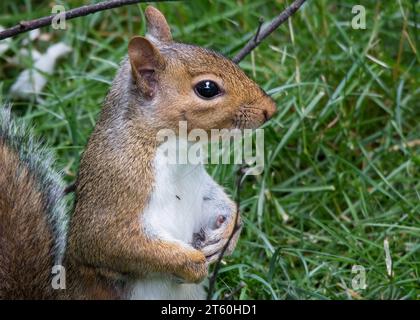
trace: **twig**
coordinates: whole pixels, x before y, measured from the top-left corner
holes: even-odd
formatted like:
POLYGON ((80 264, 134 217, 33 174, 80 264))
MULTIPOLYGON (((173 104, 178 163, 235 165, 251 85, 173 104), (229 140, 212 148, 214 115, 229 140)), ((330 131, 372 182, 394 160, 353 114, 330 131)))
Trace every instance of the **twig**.
MULTIPOLYGON (((111 0, 90 5, 86 5, 81 7, 75 8, 65 12, 64 16, 66 20, 69 20, 77 17, 84 16, 97 12, 105 10, 119 7, 132 4, 146 2, 151 2, 147 0, 111 0)), ((61 13, 57 13, 52 15, 28 21, 21 21, 18 25, 4 30, 0 32, 0 40, 8 38, 16 35, 22 33, 42 27, 50 25, 55 16, 61 13)), ((176 0, 153 0, 153 2, 174 1, 178 1, 176 0)))
POLYGON ((238 170, 238 176, 236 182, 236 197, 237 211, 235 217, 235 226, 232 231, 229 237, 227 242, 220 253, 215 265, 213 272, 209 280, 209 287, 207 295, 207 299, 210 300, 213 294, 214 289, 219 270, 220 270, 221 262, 227 249, 229 246, 231 241, 236 233, 240 229, 241 225, 238 225, 238 221, 240 213, 240 194, 242 183, 242 179, 245 172, 244 167, 240 166, 238 170))
POLYGON ((76 191, 76 182, 74 182, 70 184, 66 187, 65 186, 64 193, 66 195, 68 194, 76 191))
POLYGON ((264 22, 264 18, 262 17, 260 17, 259 20, 259 24, 256 32, 254 37, 254 41, 258 41, 257 40, 260 34, 261 28, 264 22))
POLYGON ((246 287, 246 283, 242 281, 241 281, 237 287, 229 293, 225 295, 223 300, 228 300, 233 299, 233 296, 245 287, 246 287))
POLYGON ((257 36, 251 38, 249 41, 239 52, 232 60, 233 62, 238 63, 254 49, 268 36, 274 31, 282 24, 301 7, 306 0, 295 0, 292 4, 271 21, 267 26, 263 28, 259 27, 257 31, 257 36))

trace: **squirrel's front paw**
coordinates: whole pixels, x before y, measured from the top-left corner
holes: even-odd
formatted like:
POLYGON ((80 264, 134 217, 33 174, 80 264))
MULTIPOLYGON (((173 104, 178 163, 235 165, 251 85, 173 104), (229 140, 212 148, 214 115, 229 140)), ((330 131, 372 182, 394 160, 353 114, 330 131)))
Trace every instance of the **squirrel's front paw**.
POLYGON ((233 251, 235 247, 240 233, 241 225, 240 219, 238 222, 239 226, 236 228, 233 227, 235 222, 232 216, 228 221, 224 215, 218 215, 216 222, 216 229, 205 228, 200 230, 200 232, 193 235, 193 246, 201 251, 207 259, 208 263, 216 262, 230 238, 232 232, 235 232, 226 249, 224 253, 226 255, 230 255, 233 251))
POLYGON ((206 258, 202 252, 195 250, 197 252, 192 255, 192 259, 188 259, 181 267, 179 271, 175 275, 179 280, 180 282, 189 283, 199 283, 203 281, 208 275, 208 262, 206 258))

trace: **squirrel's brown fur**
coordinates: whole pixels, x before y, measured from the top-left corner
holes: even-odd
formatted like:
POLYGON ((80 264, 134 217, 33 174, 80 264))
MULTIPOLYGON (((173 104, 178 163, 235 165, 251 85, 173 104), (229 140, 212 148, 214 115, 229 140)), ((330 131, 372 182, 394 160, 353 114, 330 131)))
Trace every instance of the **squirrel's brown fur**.
POLYGON ((20 164, 19 156, 2 141, 0 141, 0 159, 2 165, 0 172, 0 282, 0 297, 9 299, 38 297, 43 298, 55 298, 54 292, 50 285, 50 275, 53 264, 53 234, 47 220, 44 195, 39 191, 35 178, 26 166, 20 164))
POLYGON ((64 209, 62 187, 59 176, 50 169, 52 159, 48 152, 44 150, 33 140, 24 126, 11 120, 9 108, 2 108, 0 112, 0 299, 46 299, 57 298, 57 291, 53 290, 51 284, 51 273, 53 265, 60 264, 63 256, 65 243, 67 218, 64 209))

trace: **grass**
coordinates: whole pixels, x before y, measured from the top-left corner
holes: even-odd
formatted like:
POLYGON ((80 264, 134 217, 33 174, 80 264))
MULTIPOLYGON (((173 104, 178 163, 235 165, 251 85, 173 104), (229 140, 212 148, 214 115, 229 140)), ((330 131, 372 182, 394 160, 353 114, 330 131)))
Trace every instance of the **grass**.
MULTIPOLYGON (((399 0, 385 3, 378 1, 308 1, 304 8, 241 63, 241 67, 276 99, 279 113, 265 126, 265 172, 260 176, 246 178, 241 195, 241 208, 245 222, 240 242, 233 256, 226 258, 218 282, 214 298, 222 298, 244 282, 245 286, 234 294, 235 299, 420 299, 420 151, 419 26, 419 1, 399 0), (361 2, 366 8, 366 30, 351 29, 352 6, 361 2), (353 289, 352 282, 358 274, 351 272, 357 264, 366 270, 366 289, 353 289), (384 245, 385 239, 389 244, 392 272, 387 272, 384 245)), ((58 156, 57 169, 64 169, 66 180, 71 182, 76 175, 78 162, 119 62, 126 52, 127 42, 132 34, 144 34, 143 15, 144 6, 132 6, 69 21, 67 31, 42 30, 52 34, 51 42, 64 41, 73 48, 73 53, 59 63, 43 93, 43 102, 13 101, 13 112, 32 123, 37 134, 45 139, 58 156)), ((179 2, 157 5, 167 16, 176 40, 213 48, 231 57, 254 33, 260 16, 270 19, 284 8, 285 1, 241 0, 179 2)), ((43 16, 50 13, 49 1, 2 1, 0 25, 12 25, 21 20, 43 16)), ((21 69, 32 66, 29 58, 16 65, 9 61, 21 47, 26 34, 13 38, 11 49, 0 58, 0 88, 3 101, 9 101, 8 91, 21 69)), ((208 168, 217 180, 234 194, 235 167, 219 165, 208 168)), ((43 51, 49 43, 38 41, 29 45, 43 51)), ((82 1, 63 1, 67 8, 79 6, 82 1)))

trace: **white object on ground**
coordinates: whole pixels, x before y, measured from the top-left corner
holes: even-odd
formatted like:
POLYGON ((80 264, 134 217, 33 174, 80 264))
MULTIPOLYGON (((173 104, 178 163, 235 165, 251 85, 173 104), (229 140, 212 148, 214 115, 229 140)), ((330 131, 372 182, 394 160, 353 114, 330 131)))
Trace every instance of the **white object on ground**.
POLYGON ((31 57, 34 62, 35 62, 41 58, 42 56, 42 54, 38 51, 35 49, 29 50, 25 48, 23 48, 19 50, 19 55, 22 57, 31 57))
POLYGON ((33 29, 35 30, 31 30, 28 34, 28 37, 26 38, 22 41, 22 45, 27 45, 31 42, 37 39, 40 35, 41 34, 39 29, 33 29))
POLYGON ((45 75, 50 74, 53 72, 57 59, 72 51, 70 47, 63 43, 58 43, 48 48, 47 52, 36 59, 36 53, 32 52, 35 62, 32 69, 27 69, 20 73, 16 81, 11 87, 10 92, 13 97, 28 98, 35 95, 36 97, 39 95, 46 84, 47 80, 45 75))

